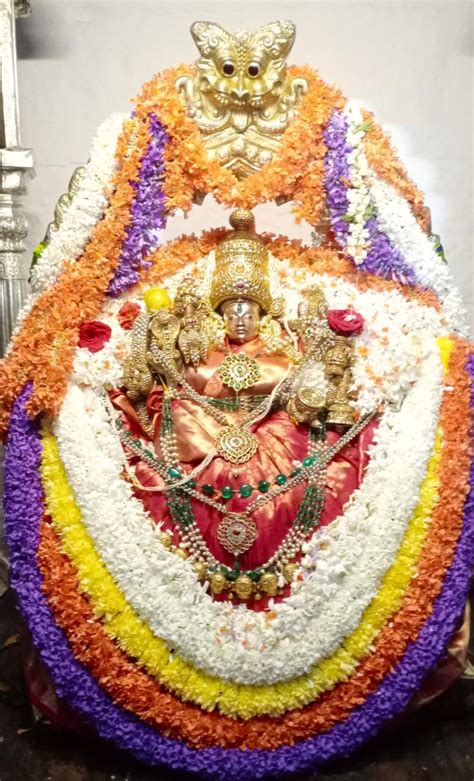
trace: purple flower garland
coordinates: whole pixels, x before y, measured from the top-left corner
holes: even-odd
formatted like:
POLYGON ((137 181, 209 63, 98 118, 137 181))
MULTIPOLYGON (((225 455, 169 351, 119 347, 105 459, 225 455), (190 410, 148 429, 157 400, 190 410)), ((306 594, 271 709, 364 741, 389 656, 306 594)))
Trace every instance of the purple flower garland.
POLYGON ((166 225, 165 206, 165 196, 162 188, 164 173, 164 150, 168 137, 163 127, 154 114, 150 113, 150 139, 148 147, 141 161, 138 180, 131 183, 136 193, 131 206, 131 223, 127 230, 127 235, 123 243, 118 266, 109 284, 108 295, 116 298, 139 281, 143 259, 156 247, 159 233, 166 225))
MULTIPOLYGON (((350 184, 343 181, 349 179, 350 171, 348 156, 353 148, 347 141, 347 134, 349 127, 348 120, 342 111, 334 109, 323 135, 328 150, 324 162, 325 173, 324 184, 333 232, 340 247, 348 254, 347 239, 349 232, 349 221, 345 219, 348 212, 349 202, 347 194, 350 184)), ((417 285, 415 271, 404 260, 400 252, 393 247, 388 237, 380 228, 376 217, 369 217, 365 223, 365 228, 369 233, 369 249, 364 260, 357 268, 387 279, 392 279, 410 285, 417 285)))
MULTIPOLYGON (((446 574, 441 593, 434 603, 432 613, 398 665, 384 680, 374 693, 345 720, 326 732, 300 743, 271 751, 212 748, 199 750, 191 749, 185 744, 164 736, 114 704, 87 670, 74 658, 64 633, 57 625, 41 588, 41 577, 36 560, 36 555, 43 505, 40 475, 41 446, 37 423, 28 419, 25 404, 31 392, 30 386, 17 399, 11 417, 5 468, 5 507, 7 540, 10 551, 12 585, 16 590, 20 607, 28 623, 35 643, 61 696, 68 700, 72 707, 91 721, 101 735, 148 764, 198 773, 200 777, 220 781, 247 781, 302 771, 317 767, 337 756, 347 754, 378 731, 384 722, 397 714, 406 706, 428 672, 441 657, 455 629, 466 599, 474 553, 474 461, 470 473, 470 493, 465 503, 462 529, 452 563, 446 574)), ((474 357, 470 356, 466 369, 474 382, 474 357)), ((470 403, 474 409, 474 392, 470 403)))
POLYGON ((327 203, 330 211, 331 223, 336 239, 341 247, 345 248, 350 225, 347 220, 343 219, 349 209, 349 203, 347 195, 347 187, 342 180, 349 178, 350 173, 348 155, 353 149, 346 141, 348 129, 348 121, 343 113, 334 109, 323 135, 327 147, 327 151, 324 161, 325 176, 324 180, 327 203))

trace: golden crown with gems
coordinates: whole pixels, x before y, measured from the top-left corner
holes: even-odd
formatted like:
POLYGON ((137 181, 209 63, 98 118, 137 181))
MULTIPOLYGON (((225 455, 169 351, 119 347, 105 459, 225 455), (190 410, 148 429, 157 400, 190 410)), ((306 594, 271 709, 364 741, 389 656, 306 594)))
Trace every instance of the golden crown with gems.
POLYGON ((249 210, 238 208, 231 213, 229 220, 234 232, 220 242, 215 251, 215 265, 212 277, 209 300, 212 308, 215 309, 226 300, 233 299, 251 300, 257 302, 266 313, 272 305, 272 298, 270 284, 269 253, 265 245, 255 232, 255 218, 249 210))

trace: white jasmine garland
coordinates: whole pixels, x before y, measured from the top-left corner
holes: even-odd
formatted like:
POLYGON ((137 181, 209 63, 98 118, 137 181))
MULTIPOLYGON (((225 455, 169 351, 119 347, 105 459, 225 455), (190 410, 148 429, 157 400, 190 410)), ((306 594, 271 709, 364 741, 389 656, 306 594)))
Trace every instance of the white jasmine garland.
POLYGON ((189 562, 182 561, 160 545, 156 528, 122 477, 123 452, 115 432, 110 427, 101 397, 95 392, 71 386, 55 426, 61 456, 87 528, 101 558, 135 611, 183 658, 211 674, 241 683, 272 683, 299 675, 334 651, 357 626, 363 611, 377 592, 381 579, 393 560, 416 503, 434 440, 442 385, 442 370, 438 355, 430 351, 421 376, 408 395, 399 413, 390 408, 383 414, 364 481, 352 497, 343 515, 316 535, 307 555, 317 558, 317 566, 283 603, 273 607, 278 617, 272 621, 243 607, 214 602, 196 579, 189 562))
POLYGON ((349 122, 345 140, 353 148, 347 158, 349 166, 349 185, 347 190, 349 226, 345 249, 357 265, 361 264, 367 256, 369 232, 365 227, 371 208, 375 209, 379 228, 389 239, 393 247, 399 251, 406 264, 414 269, 419 283, 435 291, 441 302, 449 328, 463 336, 468 336, 467 315, 459 292, 453 281, 449 268, 438 256, 428 236, 419 225, 408 201, 369 167, 363 141, 365 134, 362 111, 356 103, 348 101, 343 112, 349 122))
POLYGON ((422 230, 415 218, 409 204, 391 185, 380 179, 372 173, 370 191, 376 209, 380 228, 388 237, 394 247, 400 251, 406 263, 413 268, 420 283, 434 290, 440 300, 447 323, 450 329, 464 336, 468 334, 467 318, 460 294, 454 282, 447 264, 441 260, 431 244, 429 237, 422 230))
POLYGON ((344 112, 349 124, 346 139, 347 143, 352 147, 352 151, 348 154, 347 159, 349 166, 349 176, 350 186, 347 191, 348 207, 346 215, 350 220, 346 245, 346 249, 357 265, 361 265, 367 254, 367 241, 369 237, 369 232, 365 227, 367 211, 370 206, 371 199, 367 179, 369 172, 369 167, 365 153, 363 141, 366 132, 362 129, 363 121, 362 111, 358 105, 349 101, 344 108, 344 112))
POLYGON ((118 138, 127 115, 115 113, 102 123, 92 143, 89 161, 86 166, 79 190, 74 196, 64 215, 59 229, 53 233, 50 240, 31 273, 31 287, 36 296, 56 282, 65 261, 75 261, 82 254, 95 226, 101 218, 109 202, 106 195, 106 189, 111 183, 113 175, 117 167, 115 152, 118 138))
POLYGON ((30 292, 25 299, 17 316, 10 340, 6 348, 4 358, 8 357, 12 350, 13 346, 13 341, 22 328, 24 320, 30 312, 36 300, 36 296, 30 292))

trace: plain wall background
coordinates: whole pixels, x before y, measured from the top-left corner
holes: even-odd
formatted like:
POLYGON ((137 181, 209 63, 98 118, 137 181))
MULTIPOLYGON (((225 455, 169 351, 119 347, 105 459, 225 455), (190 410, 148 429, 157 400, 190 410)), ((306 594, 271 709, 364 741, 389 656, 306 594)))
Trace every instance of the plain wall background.
MULTIPOLYGON (((441 235, 448 259, 467 306, 473 311, 472 230, 473 200, 473 117, 472 34, 474 6, 468 2, 351 2, 334 0, 327 2, 161 2, 154 0, 32 0, 33 16, 17 22, 20 101, 23 145, 33 149, 37 176, 31 183, 25 205, 30 223, 29 250, 42 238, 60 193, 64 192, 73 169, 87 159, 90 142, 99 123, 111 112, 130 110, 130 100, 155 72, 182 62, 194 62, 197 54, 189 32, 190 23, 198 19, 215 21, 233 32, 242 27, 251 31, 270 20, 289 18, 297 24, 297 39, 288 61, 316 67, 325 80, 337 83, 348 97, 360 99, 390 133, 412 177, 426 194, 432 213, 433 230, 441 235)), ((309 237, 309 230, 293 227, 287 208, 268 205, 257 209, 257 228, 309 237)), ((190 220, 173 219, 172 234, 226 222, 222 210, 207 197, 203 206, 195 209, 190 220)))

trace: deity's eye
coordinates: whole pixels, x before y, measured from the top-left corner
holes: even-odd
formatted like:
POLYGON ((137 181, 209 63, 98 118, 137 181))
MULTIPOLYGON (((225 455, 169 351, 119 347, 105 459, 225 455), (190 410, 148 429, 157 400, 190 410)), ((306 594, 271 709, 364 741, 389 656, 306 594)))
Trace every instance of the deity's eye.
POLYGON ((232 76, 235 72, 235 68, 234 64, 230 61, 227 61, 223 64, 222 69, 223 73, 227 76, 232 76))
POLYGON ((260 66, 256 63, 251 63, 248 67, 247 71, 249 76, 253 77, 254 78, 258 76, 260 72, 260 66))

